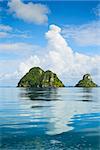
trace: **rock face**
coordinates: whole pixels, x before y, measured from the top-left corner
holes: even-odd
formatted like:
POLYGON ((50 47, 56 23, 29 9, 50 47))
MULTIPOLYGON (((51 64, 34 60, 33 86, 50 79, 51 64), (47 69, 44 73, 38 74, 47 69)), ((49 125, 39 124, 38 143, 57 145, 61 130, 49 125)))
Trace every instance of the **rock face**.
POLYGON ((79 83, 74 86, 77 87, 88 87, 86 88, 93 87, 97 87, 97 85, 93 82, 90 74, 86 74, 82 77, 84 78, 78 82, 79 83))
POLYGON ((64 85, 59 79, 56 74, 51 71, 47 70, 49 71, 45 71, 38 67, 33 67, 35 68, 30 69, 28 73, 24 76, 22 78, 19 82, 18 85, 18 87, 64 87, 64 85))

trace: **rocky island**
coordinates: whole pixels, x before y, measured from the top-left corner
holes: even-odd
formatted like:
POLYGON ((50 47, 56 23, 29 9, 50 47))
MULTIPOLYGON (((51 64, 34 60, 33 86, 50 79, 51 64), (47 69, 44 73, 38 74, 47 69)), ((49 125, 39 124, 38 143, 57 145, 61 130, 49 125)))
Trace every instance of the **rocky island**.
POLYGON ((26 73, 19 82, 17 86, 18 87, 64 87, 64 85, 60 79, 58 78, 56 74, 49 70, 45 71, 43 70, 39 67, 33 67, 35 68, 31 68, 28 73, 26 73))
POLYGON ((79 83, 74 86, 77 87, 87 87, 85 88, 93 87, 97 87, 96 82, 95 84, 92 80, 92 78, 90 74, 86 74, 82 77, 84 78, 78 82, 79 83))

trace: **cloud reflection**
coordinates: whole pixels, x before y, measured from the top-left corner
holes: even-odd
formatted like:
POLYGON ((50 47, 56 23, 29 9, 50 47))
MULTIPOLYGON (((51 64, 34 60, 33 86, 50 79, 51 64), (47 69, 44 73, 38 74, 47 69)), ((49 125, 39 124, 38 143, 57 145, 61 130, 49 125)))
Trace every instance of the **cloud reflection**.
POLYGON ((51 89, 25 89, 25 91, 19 95, 25 100, 25 99, 29 98, 29 100, 33 100, 31 102, 31 107, 34 114, 33 119, 33 123, 35 118, 38 118, 38 120, 41 124, 41 121, 44 117, 46 122, 45 126, 46 130, 45 129, 46 134, 53 135, 60 134, 64 132, 70 131, 70 130, 74 129, 74 126, 72 125, 74 120, 74 116, 77 114, 81 115, 82 114, 94 113, 97 112, 97 103, 94 102, 95 98, 97 98, 96 100, 98 101, 98 95, 96 95, 95 90, 96 89, 70 88, 58 88, 60 89, 53 88, 55 89, 49 88, 51 89), (93 103, 84 103, 84 101, 91 102, 93 103), (39 112, 39 116, 37 116, 38 114, 39 112), (47 119, 48 118, 50 119, 47 119))

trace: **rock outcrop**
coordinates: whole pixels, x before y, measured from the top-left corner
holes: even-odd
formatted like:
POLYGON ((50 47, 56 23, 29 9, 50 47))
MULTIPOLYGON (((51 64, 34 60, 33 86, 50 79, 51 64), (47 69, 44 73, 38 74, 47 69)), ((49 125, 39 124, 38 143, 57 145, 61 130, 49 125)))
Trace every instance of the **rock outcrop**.
POLYGON ((86 88, 93 87, 97 87, 96 83, 93 82, 90 74, 86 74, 82 77, 84 78, 78 82, 79 83, 74 86, 77 87, 88 87, 86 88))
POLYGON ((33 67, 35 68, 30 69, 28 73, 24 76, 22 78, 19 82, 18 85, 18 87, 64 87, 64 85, 57 76, 56 74, 51 71, 47 70, 49 71, 45 71, 38 67, 33 67))

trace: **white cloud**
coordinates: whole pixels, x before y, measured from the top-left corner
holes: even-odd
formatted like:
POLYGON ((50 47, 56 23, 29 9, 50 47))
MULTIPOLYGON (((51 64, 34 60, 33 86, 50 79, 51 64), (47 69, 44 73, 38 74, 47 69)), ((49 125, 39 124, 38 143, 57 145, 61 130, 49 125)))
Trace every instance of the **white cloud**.
POLYGON ((100 21, 94 21, 94 22, 82 25, 77 26, 69 25, 71 26, 67 25, 65 26, 62 32, 65 38, 69 38, 69 37, 73 39, 78 45, 87 46, 92 45, 96 45, 96 46, 100 45, 100 21))
POLYGON ((49 8, 48 10, 47 6, 40 4, 34 4, 31 2, 30 2, 27 4, 24 3, 20 0, 11 0, 8 4, 10 12, 12 12, 14 15, 15 16, 18 18, 30 23, 43 24, 48 22, 48 18, 47 14, 49 13, 49 8))
POLYGON ((11 26, 3 24, 0 24, 0 38, 15 38, 13 37, 20 38, 30 38, 30 35, 27 34, 27 32, 24 32, 17 29, 13 30, 13 28, 11 26))
MULTIPOLYGON (((43 68, 45 70, 49 69, 55 72, 61 79, 66 85, 74 85, 78 80, 82 78, 82 76, 86 73, 90 73, 93 77, 94 81, 96 81, 98 85, 99 83, 100 85, 100 56, 97 55, 93 56, 89 56, 81 53, 75 52, 73 52, 73 51, 61 34, 61 30, 58 26, 54 25, 51 25, 48 32, 45 34, 46 40, 47 38, 47 43, 46 47, 43 48, 39 47, 36 47, 36 51, 34 51, 34 45, 20 43, 15 44, 3 45, 0 46, 2 53, 2 49, 6 51, 10 51, 12 54, 14 50, 18 54, 24 53, 25 54, 26 52, 26 57, 23 58, 18 64, 16 68, 17 72, 15 70, 14 74, 18 76, 20 78, 31 68, 35 66, 39 66, 43 68), (38 48, 40 53, 37 54, 37 52, 38 48), (33 50, 34 53, 32 53, 32 48, 33 50), (44 49, 45 49, 45 51, 41 51, 44 49)), ((9 63, 10 62, 7 62, 7 66, 9 63)))
POLYGON ((2 51, 7 52, 14 52, 25 51, 32 50, 33 47, 34 49, 34 46, 30 44, 26 43, 24 43, 18 42, 20 43, 0 43, 0 52, 4 52, 2 51))
POLYGON ((13 31, 12 30, 12 27, 7 25, 1 24, 0 25, 0 38, 4 38, 9 36, 9 32, 13 31))
POLYGON ((0 38, 5 38, 9 36, 9 33, 5 32, 0 32, 0 38))
POLYGON ((12 31, 12 27, 8 25, 0 24, 0 31, 12 31))
POLYGON ((68 44, 61 34, 61 29, 58 27, 54 25, 51 25, 49 30, 45 35, 48 41, 47 47, 46 48, 46 52, 48 53, 43 54, 43 56, 36 55, 32 56, 20 64, 20 72, 27 72, 30 68, 36 66, 40 66, 44 68, 42 69, 50 69, 58 74, 59 77, 63 80, 66 85, 70 84, 70 82, 74 81, 74 83, 81 78, 82 78, 82 75, 86 73, 90 73, 92 74, 95 81, 98 81, 98 84, 100 84, 100 56, 90 56, 75 52, 74 54, 73 50, 68 46, 68 44))
POLYGON ((3 54, 4 59, 6 55, 6 58, 9 58, 10 55, 10 58, 14 59, 18 59, 16 60, 21 59, 23 60, 23 56, 24 58, 25 59, 30 56, 34 54, 35 52, 38 56, 38 54, 41 48, 41 50, 43 49, 38 46, 27 43, 21 42, 12 43, 8 42, 10 43, 0 43, 0 54, 3 54))
POLYGON ((100 17, 100 3, 99 3, 96 8, 93 9, 95 14, 96 14, 97 17, 100 17))
POLYGON ((30 58, 25 61, 27 62, 21 62, 19 67, 18 70, 18 74, 22 76, 23 75, 27 72, 30 71, 28 70, 34 66, 41 66, 41 63, 39 58, 37 57, 39 56, 33 55, 35 56, 30 56, 30 58))

